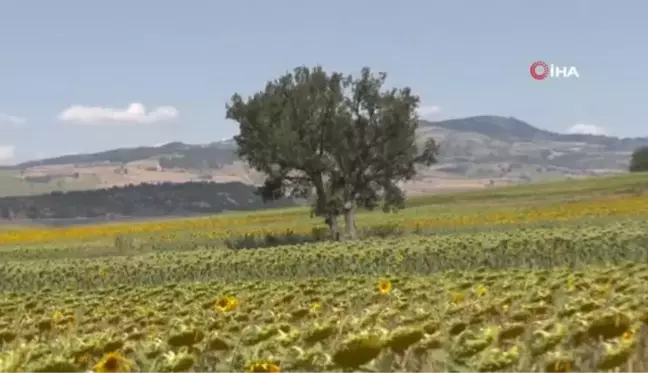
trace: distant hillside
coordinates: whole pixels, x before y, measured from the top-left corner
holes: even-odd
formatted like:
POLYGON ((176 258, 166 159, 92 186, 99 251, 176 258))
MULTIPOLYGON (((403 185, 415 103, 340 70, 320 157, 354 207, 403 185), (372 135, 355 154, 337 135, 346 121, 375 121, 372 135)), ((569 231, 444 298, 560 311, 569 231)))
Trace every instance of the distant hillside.
MULTIPOLYGON (((231 140, 202 145, 191 145, 178 142, 173 142, 157 147, 123 148, 89 154, 77 154, 26 162, 10 167, 14 169, 25 169, 42 166, 73 164, 105 163, 124 164, 143 160, 156 159, 162 168, 204 169, 216 169, 224 165, 233 163, 237 159, 235 153, 235 143, 231 140)), ((630 152, 639 147, 648 145, 648 138, 620 138, 608 136, 583 134, 562 134, 539 129, 517 118, 496 116, 475 116, 434 122, 422 121, 421 131, 425 132, 431 129, 445 129, 465 136, 482 135, 494 140, 504 141, 510 144, 530 142, 553 142, 566 144, 580 143, 592 146, 601 146, 604 151, 630 152)), ((452 139, 446 139, 447 145, 453 147, 452 139)))
POLYGON ((539 129, 523 121, 512 117, 488 116, 474 116, 476 117, 461 118, 435 122, 423 121, 424 126, 438 127, 461 132, 470 132, 477 133, 494 138, 524 141, 541 141, 572 142, 603 145, 607 150, 618 151, 631 151, 639 147, 648 144, 648 138, 620 138, 611 136, 584 134, 566 134, 553 132, 539 129))
MULTIPOLYGON (((418 179, 404 186, 409 193, 427 193, 449 189, 475 188, 504 183, 523 183, 623 172, 627 169, 631 152, 638 147, 648 145, 648 138, 626 138, 581 134, 561 134, 540 129, 516 118, 496 116, 477 116, 435 122, 423 121, 418 133, 421 142, 431 136, 441 145, 440 164, 421 171, 418 179)), ((70 155, 28 162, 0 169, 0 196, 31 195, 56 191, 86 190, 145 183, 176 183, 205 181, 224 182, 239 182, 250 185, 260 183, 264 177, 236 158, 234 141, 228 140, 202 145, 192 145, 174 142, 158 147, 124 148, 90 154, 70 155)))
POLYGON ((16 169, 25 169, 34 167, 69 164, 107 163, 124 164, 137 161, 155 158, 160 162, 160 166, 166 168, 217 168, 223 165, 232 163, 236 158, 234 151, 234 144, 230 142, 213 143, 206 145, 190 145, 179 142, 173 142, 157 147, 122 148, 97 153, 68 155, 22 163, 12 167, 16 169))
POLYGON ((118 219, 124 217, 157 217, 169 215, 178 216, 241 210, 251 210, 296 205, 292 200, 285 200, 264 204, 259 197, 254 195, 254 187, 240 183, 219 183, 201 182, 203 183, 163 184, 156 185, 148 184, 88 191, 58 192, 45 195, 18 197, 8 197, 0 198, 0 219, 8 220, 25 219, 52 219, 103 218, 118 219))
POLYGON ((581 134, 562 134, 539 129, 515 118, 494 116, 478 116, 474 117, 434 122, 424 121, 419 131, 421 141, 432 136, 441 145, 441 163, 431 169, 468 177, 480 177, 492 180, 506 178, 523 182, 611 173, 626 172, 632 151, 638 147, 648 145, 648 138, 620 138, 608 136, 581 134))

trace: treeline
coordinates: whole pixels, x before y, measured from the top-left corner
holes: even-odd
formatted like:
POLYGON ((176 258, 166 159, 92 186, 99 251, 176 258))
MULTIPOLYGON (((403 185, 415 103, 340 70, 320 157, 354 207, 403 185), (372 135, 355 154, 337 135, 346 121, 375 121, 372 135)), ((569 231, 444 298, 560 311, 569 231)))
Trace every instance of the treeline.
POLYGON ((295 205, 293 201, 287 199, 264 204, 260 197, 255 194, 255 187, 237 182, 227 183, 199 182, 181 183, 170 183, 133 185, 96 190, 61 192, 54 192, 46 195, 7 197, 0 198, 0 219, 56 219, 114 217, 156 217, 168 215, 189 215, 238 210, 248 210, 295 205))

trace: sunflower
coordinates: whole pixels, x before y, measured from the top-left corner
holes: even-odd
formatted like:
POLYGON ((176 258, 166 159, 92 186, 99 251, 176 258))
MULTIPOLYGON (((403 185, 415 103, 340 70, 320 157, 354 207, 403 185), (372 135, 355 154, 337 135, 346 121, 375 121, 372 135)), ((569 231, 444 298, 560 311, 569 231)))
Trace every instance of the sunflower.
POLYGON ((482 284, 480 284, 476 287, 476 291, 475 291, 477 296, 480 297, 486 296, 488 294, 488 290, 486 286, 482 284))
POLYGON ((57 322, 63 318, 65 317, 61 311, 55 311, 52 316, 52 320, 55 322, 57 322))
POLYGON ((281 372, 280 367, 279 365, 272 362, 267 361, 263 360, 264 361, 260 361, 249 364, 248 368, 248 372, 281 372))
POLYGON ((93 358, 92 354, 88 352, 84 353, 83 353, 75 358, 75 362, 85 367, 91 364, 91 362, 93 358))
POLYGON ((635 337, 635 334, 637 330, 637 327, 632 327, 623 333, 622 337, 621 337, 623 341, 627 342, 631 342, 634 341, 635 337))
POLYGON ((575 286, 576 282, 574 277, 570 275, 568 279, 567 280, 567 287, 569 291, 571 291, 575 290, 575 286))
POLYGON ((226 297, 222 297, 216 301, 216 306, 215 304, 216 309, 217 309, 223 312, 229 312, 233 310, 237 307, 238 303, 238 301, 235 297, 231 296, 224 296, 226 297))
POLYGON ((385 295, 390 293, 392 289, 392 285, 390 281, 386 280, 382 279, 384 280, 379 280, 377 284, 377 288, 379 293, 385 295))
POLYGON ((93 371, 98 373, 107 372, 130 372, 132 366, 131 362, 123 357, 119 351, 116 351, 105 354, 99 362, 94 366, 93 371))

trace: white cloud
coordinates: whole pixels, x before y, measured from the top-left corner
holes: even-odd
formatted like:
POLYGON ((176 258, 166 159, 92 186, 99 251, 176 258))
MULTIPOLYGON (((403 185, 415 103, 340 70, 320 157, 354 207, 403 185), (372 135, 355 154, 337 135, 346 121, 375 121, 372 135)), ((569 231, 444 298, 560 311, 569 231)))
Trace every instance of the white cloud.
POLYGON ((600 126, 589 124, 584 124, 578 123, 580 124, 576 124, 569 128, 567 132, 571 134, 581 134, 602 135, 607 135, 608 133, 606 129, 600 126))
POLYGON ((21 117, 16 116, 3 113, 0 113, 0 125, 20 126, 24 124, 26 121, 26 119, 21 117))
POLYGON ((422 106, 418 108, 418 115, 423 119, 427 119, 436 116, 441 111, 441 107, 440 106, 432 105, 428 105, 426 106, 422 106))
POLYGON ((6 145, 0 145, 0 162, 4 162, 9 161, 13 159, 15 155, 15 148, 14 146, 6 145))
POLYGON ((58 117, 60 121, 93 125, 116 124, 151 124, 175 119, 179 116, 179 112, 174 106, 159 106, 147 112, 145 106, 140 103, 132 103, 125 109, 105 107, 92 107, 77 105, 71 106, 61 112, 58 117))

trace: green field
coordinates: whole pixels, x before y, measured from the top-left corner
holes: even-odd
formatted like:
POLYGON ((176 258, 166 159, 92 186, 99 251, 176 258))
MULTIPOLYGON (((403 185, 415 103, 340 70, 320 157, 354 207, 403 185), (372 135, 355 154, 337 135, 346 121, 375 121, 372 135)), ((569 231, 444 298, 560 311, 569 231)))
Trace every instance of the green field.
POLYGON ((358 219, 362 240, 338 242, 307 242, 313 225, 322 226, 302 208, 222 215, 206 219, 150 222, 112 227, 90 227, 67 231, 0 232, 0 371, 298 371, 551 371, 648 371, 648 174, 500 188, 412 199, 407 210, 394 214, 360 212, 358 219), (241 240, 251 240, 249 232, 263 228, 277 234, 264 240, 282 244, 287 229, 297 244, 235 250, 226 244, 242 231, 241 240), (87 235, 87 239, 70 240, 69 234, 87 235), (52 237, 52 241, 38 241, 39 237, 52 237))

